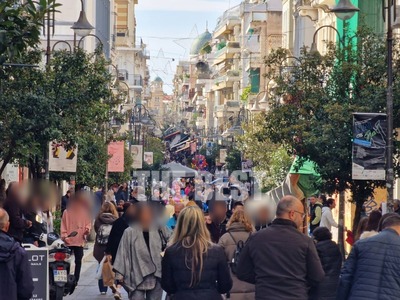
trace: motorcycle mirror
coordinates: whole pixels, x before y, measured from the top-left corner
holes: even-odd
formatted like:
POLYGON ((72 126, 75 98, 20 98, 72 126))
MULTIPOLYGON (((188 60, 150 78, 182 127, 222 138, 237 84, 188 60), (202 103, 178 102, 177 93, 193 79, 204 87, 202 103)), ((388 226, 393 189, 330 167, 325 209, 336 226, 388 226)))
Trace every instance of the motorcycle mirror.
POLYGON ((77 236, 78 233, 75 231, 74 231, 70 233, 68 237, 73 237, 77 236))
POLYGON ((43 219, 40 215, 36 215, 35 220, 37 223, 43 224, 43 219))

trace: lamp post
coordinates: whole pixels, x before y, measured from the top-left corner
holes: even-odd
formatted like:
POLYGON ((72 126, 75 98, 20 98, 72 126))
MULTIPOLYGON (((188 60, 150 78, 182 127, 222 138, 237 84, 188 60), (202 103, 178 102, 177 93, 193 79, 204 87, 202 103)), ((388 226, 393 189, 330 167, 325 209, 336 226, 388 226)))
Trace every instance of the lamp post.
POLYGON ((385 16, 384 11, 386 8, 387 12, 387 62, 387 106, 386 110, 387 118, 387 140, 386 175, 386 182, 388 198, 388 211, 391 212, 393 211, 394 198, 394 181, 393 158, 393 28, 400 28, 400 23, 396 22, 392 25, 392 8, 394 8, 394 16, 397 22, 396 13, 396 0, 388 0, 388 5, 383 7, 383 16, 385 16))
POLYGON ((81 9, 80 14, 78 20, 73 24, 74 25, 70 28, 74 30, 74 47, 76 47, 76 36, 80 36, 83 37, 89 35, 94 28, 89 22, 86 16, 86 14, 84 8, 84 4, 83 0, 81 0, 81 9))

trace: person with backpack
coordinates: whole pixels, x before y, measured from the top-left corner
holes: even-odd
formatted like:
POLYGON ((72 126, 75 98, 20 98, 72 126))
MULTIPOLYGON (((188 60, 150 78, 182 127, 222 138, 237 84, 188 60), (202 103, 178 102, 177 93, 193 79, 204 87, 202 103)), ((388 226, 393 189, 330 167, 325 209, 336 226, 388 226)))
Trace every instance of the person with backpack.
POLYGON ((255 285, 239 280, 236 275, 237 264, 240 259, 241 252, 246 242, 254 230, 254 228, 247 214, 242 210, 235 210, 227 224, 227 232, 221 238, 218 245, 223 246, 228 263, 230 266, 231 274, 233 282, 233 287, 227 295, 227 299, 238 300, 253 300, 255 297, 255 285))
MULTIPOLYGON (((102 205, 100 212, 97 217, 95 221, 94 227, 96 234, 95 244, 94 246, 93 255, 100 264, 105 254, 111 230, 115 221, 118 217, 118 213, 115 205, 110 202, 107 202, 102 205)), ((104 296, 107 292, 107 286, 104 286, 102 279, 99 279, 98 284, 100 293, 104 296)))

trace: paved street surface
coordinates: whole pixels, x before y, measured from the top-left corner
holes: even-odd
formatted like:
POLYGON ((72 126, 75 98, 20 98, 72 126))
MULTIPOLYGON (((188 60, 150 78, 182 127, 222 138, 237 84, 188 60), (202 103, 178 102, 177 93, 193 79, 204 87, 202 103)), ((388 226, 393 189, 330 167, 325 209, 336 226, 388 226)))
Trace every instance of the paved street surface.
MULTIPOLYGON (((99 300, 114 299, 111 290, 108 291, 107 295, 100 295, 98 288, 97 278, 95 279, 96 272, 98 265, 97 261, 94 258, 89 252, 85 257, 85 261, 83 263, 79 285, 75 291, 72 295, 65 298, 67 300, 99 300)), ((123 293, 123 299, 128 299, 127 295, 122 289, 123 293)), ((71 270, 75 270, 73 265, 71 270)), ((86 253, 91 250, 85 250, 86 253)))

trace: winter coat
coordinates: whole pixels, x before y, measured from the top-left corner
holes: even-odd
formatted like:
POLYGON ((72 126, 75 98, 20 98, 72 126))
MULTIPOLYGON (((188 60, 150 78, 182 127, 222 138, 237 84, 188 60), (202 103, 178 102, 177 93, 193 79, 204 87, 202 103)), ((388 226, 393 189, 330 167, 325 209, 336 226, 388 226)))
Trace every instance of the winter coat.
MULTIPOLYGON (((127 229, 126 229, 122 237, 115 259, 113 267, 117 273, 121 274, 124 278, 124 288, 130 293, 136 290, 139 285, 144 281, 145 277, 152 275, 157 278, 161 278, 161 255, 163 242, 158 228, 152 228, 149 232, 149 249, 146 243, 143 234, 142 228, 137 224, 127 229)), ((166 240, 168 240, 171 232, 164 226, 161 230, 166 240)))
POLYGON ((333 225, 333 227, 338 227, 338 225, 336 221, 334 219, 332 214, 332 210, 328 207, 323 207, 322 210, 322 214, 321 218, 320 227, 325 227, 329 229, 330 232, 333 225))
POLYGON ((190 287, 192 274, 185 260, 185 253, 187 249, 183 248, 181 243, 176 243, 166 249, 162 263, 162 272, 161 285, 164 291, 174 295, 173 300, 196 300, 200 299, 209 300, 222 300, 222 295, 230 291, 232 287, 232 280, 224 251, 221 246, 213 244, 206 254, 203 255, 203 269, 199 283, 194 287, 190 287))
POLYGON ((241 258, 238 264, 237 275, 239 279, 256 285, 256 295, 255 299, 259 300, 272 299, 299 300, 304 300, 308 299, 308 291, 310 286, 315 286, 324 279, 324 273, 314 242, 310 238, 299 231, 295 223, 289 220, 276 218, 269 227, 256 233, 250 237, 241 253, 241 258))
POLYGON ((206 226, 210 233, 212 242, 214 243, 218 243, 221 236, 225 234, 226 232, 226 225, 228 221, 227 217, 224 221, 219 224, 212 222, 211 224, 207 224, 206 226))
POLYGON ((325 240, 317 243, 316 246, 318 254, 320 258, 323 269, 325 273, 325 278, 316 288, 311 290, 310 300, 335 300, 339 281, 339 277, 342 264, 342 258, 340 250, 338 246, 334 241, 330 240, 325 240))
MULTIPOLYGON (((224 248, 228 264, 232 261, 237 245, 238 241, 243 241, 244 244, 248 239, 251 233, 247 231, 242 223, 236 222, 237 223, 232 223, 228 230, 228 232, 223 235, 218 243, 224 248)), ((231 272, 231 276, 233 281, 233 286, 230 292, 230 299, 235 300, 253 300, 255 297, 255 285, 239 280, 236 275, 231 272)))
POLYGON ((116 221, 117 217, 116 217, 110 213, 104 213, 100 215, 99 215, 95 221, 94 227, 96 234, 95 244, 94 247, 93 251, 93 255, 98 262, 100 263, 104 256, 107 247, 107 243, 103 245, 98 243, 97 239, 97 235, 99 232, 100 227, 103 225, 111 225, 116 221))
POLYGON ((113 223, 113 227, 112 227, 105 252, 106 253, 112 256, 112 262, 113 264, 117 253, 120 242, 124 232, 129 226, 129 221, 125 214, 123 215, 113 223))
POLYGON ((31 268, 26 251, 13 238, 3 231, 0 231, 0 296, 1 299, 14 300, 26 300, 31 299, 34 288, 31 271, 31 268))
POLYGON ((356 242, 348 258, 345 263, 341 273, 337 299, 340 300, 365 300, 369 299, 374 300, 394 300, 399 299, 400 291, 400 266, 399 262, 400 244, 399 234, 394 229, 385 229, 380 233, 372 237, 356 242))
POLYGON ((64 212, 62 217, 61 228, 61 238, 65 238, 73 232, 76 231, 78 234, 74 237, 68 238, 68 243, 65 244, 68 246, 74 246, 83 247, 85 243, 85 234, 91 231, 92 221, 90 215, 85 207, 78 205, 74 204, 69 206, 64 212))
POLYGON ((24 230, 28 228, 28 222, 27 220, 23 218, 23 212, 21 207, 17 199, 13 198, 7 198, 6 202, 5 203, 4 208, 7 212, 9 216, 10 228, 9 226, 8 234, 13 237, 16 241, 22 242, 23 238, 24 230))

